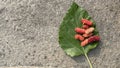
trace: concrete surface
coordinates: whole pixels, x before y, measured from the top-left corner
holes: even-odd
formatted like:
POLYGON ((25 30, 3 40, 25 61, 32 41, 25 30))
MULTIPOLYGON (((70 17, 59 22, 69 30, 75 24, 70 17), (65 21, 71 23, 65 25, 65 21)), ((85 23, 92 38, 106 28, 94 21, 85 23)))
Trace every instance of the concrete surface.
POLYGON ((101 41, 100 45, 89 53, 89 57, 91 61, 93 64, 94 68, 120 68, 120 17, 120 0, 0 0, 0 66, 8 66, 6 67, 13 66, 35 66, 42 67, 47 68, 45 67, 60 68, 89 68, 88 64, 84 56, 77 57, 71 58, 65 54, 58 44, 58 32, 59 26, 65 14, 72 3, 72 1, 74 1, 78 4, 85 8, 93 18, 96 21, 98 30, 100 31, 101 41))
MULTIPOLYGON (((45 68, 43 67, 32 66, 17 66, 15 67, 0 67, 1 68, 45 68)), ((50 66, 49 68, 51 68, 50 66)))

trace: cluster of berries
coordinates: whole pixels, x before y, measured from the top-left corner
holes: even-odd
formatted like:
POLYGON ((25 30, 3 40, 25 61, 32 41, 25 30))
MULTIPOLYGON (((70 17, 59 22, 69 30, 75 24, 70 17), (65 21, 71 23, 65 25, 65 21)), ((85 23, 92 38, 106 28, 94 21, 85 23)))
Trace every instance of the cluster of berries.
POLYGON ((94 27, 92 27, 93 23, 90 21, 86 19, 82 19, 81 21, 83 25, 82 24, 82 28, 76 27, 75 30, 77 34, 75 35, 75 39, 82 41, 81 42, 81 46, 84 46, 90 43, 95 42, 100 40, 100 37, 95 35, 93 35, 94 27))

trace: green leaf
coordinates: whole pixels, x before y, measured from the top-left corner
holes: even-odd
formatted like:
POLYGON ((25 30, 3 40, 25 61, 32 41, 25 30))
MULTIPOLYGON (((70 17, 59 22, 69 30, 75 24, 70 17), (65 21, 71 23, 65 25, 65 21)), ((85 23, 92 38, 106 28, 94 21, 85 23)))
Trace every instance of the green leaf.
POLYGON ((96 28, 96 25, 93 19, 92 21, 92 18, 91 18, 86 10, 80 7, 74 2, 73 3, 68 11, 68 13, 66 13, 66 15, 63 20, 60 26, 59 31, 59 42, 61 47, 67 54, 68 55, 72 56, 70 57, 76 56, 83 55, 87 54, 90 50, 95 48, 98 44, 98 42, 96 42, 89 44, 88 45, 84 47, 80 46, 80 41, 74 39, 74 35, 77 33, 73 30, 77 27, 81 27, 82 25, 81 21, 79 21, 83 18, 87 19, 93 22, 94 25, 92 26, 95 27, 95 31, 94 32, 93 31, 94 35, 98 35, 98 32, 96 28))

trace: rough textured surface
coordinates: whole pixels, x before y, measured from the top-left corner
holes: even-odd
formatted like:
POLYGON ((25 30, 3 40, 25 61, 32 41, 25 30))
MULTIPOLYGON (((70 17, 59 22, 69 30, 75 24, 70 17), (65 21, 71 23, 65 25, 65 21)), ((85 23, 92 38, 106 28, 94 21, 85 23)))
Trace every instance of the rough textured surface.
MULTIPOLYGON (((44 67, 33 66, 16 66, 14 67, 0 67, 1 68, 46 68, 44 67)), ((51 68, 53 67, 48 67, 51 68)))
MULTIPOLYGON (((72 3, 73 0, 0 0, 0 66, 32 66, 62 68, 89 68, 88 64, 85 59, 84 56, 71 58, 65 54, 61 48, 59 47, 58 40, 58 32, 59 26, 65 14, 72 3)), ((94 68, 120 68, 120 40, 119 41, 120 35, 120 0, 92 0, 75 0, 75 2, 85 8, 93 18, 96 21, 98 30, 100 31, 101 41, 100 45, 89 53, 89 57, 91 61, 93 64, 94 68)))

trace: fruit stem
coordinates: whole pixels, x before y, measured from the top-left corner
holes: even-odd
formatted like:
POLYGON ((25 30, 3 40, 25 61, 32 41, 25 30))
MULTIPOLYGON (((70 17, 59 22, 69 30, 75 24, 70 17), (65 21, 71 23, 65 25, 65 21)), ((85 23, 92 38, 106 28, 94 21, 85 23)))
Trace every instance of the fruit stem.
POLYGON ((94 68, 93 67, 89 59, 87 54, 85 52, 85 56, 89 64, 90 68, 94 68))

